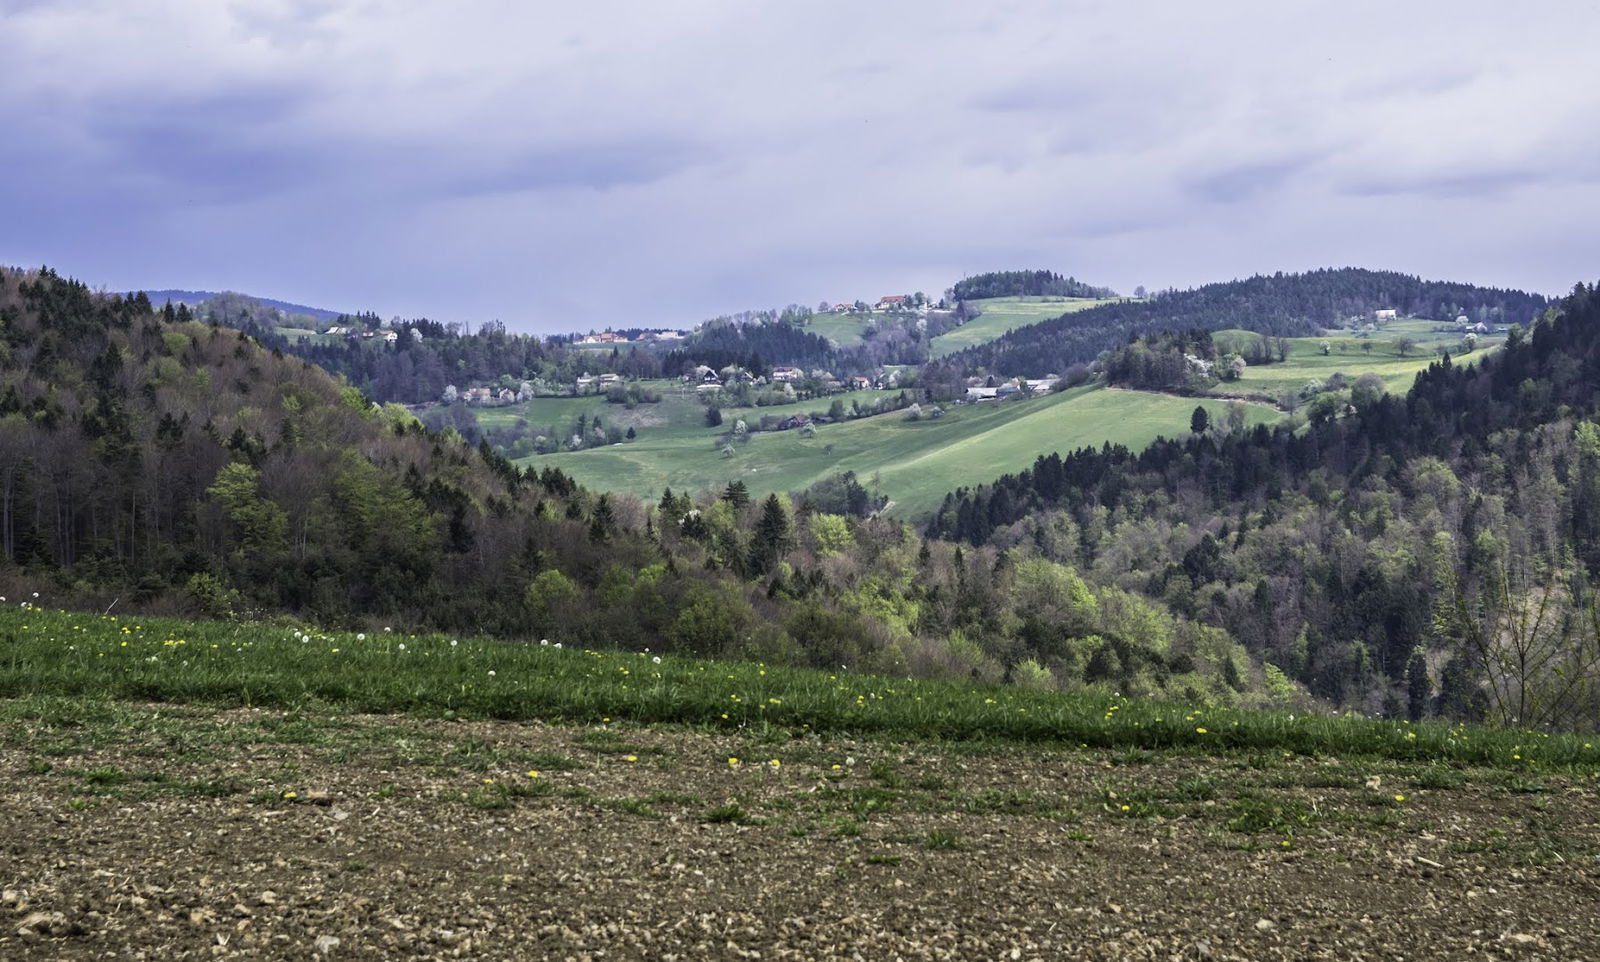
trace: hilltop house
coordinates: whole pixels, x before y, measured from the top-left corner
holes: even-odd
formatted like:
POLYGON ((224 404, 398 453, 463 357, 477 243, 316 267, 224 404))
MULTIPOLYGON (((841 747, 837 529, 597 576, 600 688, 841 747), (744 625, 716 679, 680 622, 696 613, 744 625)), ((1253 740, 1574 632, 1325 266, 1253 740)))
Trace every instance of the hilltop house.
POLYGON ((907 299, 907 295, 888 295, 882 297, 877 304, 875 309, 880 311, 903 308, 907 299))

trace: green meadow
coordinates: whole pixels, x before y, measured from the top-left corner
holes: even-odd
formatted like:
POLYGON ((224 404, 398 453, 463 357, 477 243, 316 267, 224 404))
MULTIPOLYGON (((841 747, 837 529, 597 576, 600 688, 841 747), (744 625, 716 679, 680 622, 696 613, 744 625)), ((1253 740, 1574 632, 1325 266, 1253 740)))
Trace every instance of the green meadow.
MULTIPOLYGON (((1028 467, 1037 456, 1112 442, 1139 449, 1162 435, 1173 437, 1186 431, 1197 400, 1090 386, 1034 399, 949 406, 942 418, 910 421, 902 411, 820 427, 812 439, 793 431, 754 434, 728 458, 719 453, 716 431, 666 422, 664 430, 641 434, 633 443, 524 459, 521 464, 558 467, 586 486, 655 499, 664 487, 695 492, 722 487, 741 479, 754 494, 797 491, 843 471, 851 471, 895 502, 889 513, 909 520, 934 511, 949 490, 991 481, 1000 474, 1028 467)), ((1269 406, 1251 404, 1248 409, 1249 425, 1277 420, 1280 412, 1269 406)), ((1226 401, 1208 399, 1200 401, 1217 421, 1224 416, 1226 401)), ((824 399, 792 406, 805 411, 827 407, 824 399)), ((732 425, 735 415, 728 411, 723 429, 732 425)), ((759 412, 778 413, 784 409, 760 408, 759 412)))
POLYGON ((808 332, 827 338, 842 347, 854 346, 863 343, 862 333, 873 319, 873 315, 869 312, 839 314, 831 313, 813 314, 807 325, 808 332))
POLYGON ((931 354, 935 359, 966 348, 994 341, 1014 329, 1030 326, 1058 316, 1111 302, 1103 299, 1055 297, 1008 297, 977 300, 970 302, 981 310, 981 314, 960 327, 940 335, 931 341, 931 354))
POLYGON ((561 646, 391 632, 337 632, 286 623, 218 623, 60 611, 0 604, 0 635, 7 642, 0 663, 0 720, 10 723, 52 708, 60 710, 64 726, 103 713, 108 700, 413 715, 426 717, 607 724, 679 724, 726 732, 763 731, 796 738, 833 735, 1059 744, 1213 754, 1261 752, 1374 757, 1483 765, 1522 773, 1594 771, 1600 764, 1594 738, 1440 723, 1418 724, 1347 717, 1243 711, 1205 703, 1181 704, 1132 699, 1097 689, 1060 692, 974 685, 963 681, 918 680, 619 651, 562 650, 561 646))
MULTIPOLYGON (((1368 339, 1337 331, 1328 337, 1290 338, 1290 354, 1286 362, 1248 367, 1238 381, 1216 384, 1211 393, 1218 395, 1275 395, 1286 390, 1298 391, 1311 380, 1324 381, 1333 373, 1342 373, 1351 379, 1372 372, 1383 378, 1389 393, 1406 393, 1419 372, 1438 360, 1437 349, 1449 350, 1457 363, 1469 364, 1504 342, 1504 337, 1480 337, 1477 348, 1470 354, 1459 354, 1460 335, 1432 331, 1436 321, 1408 320, 1392 323, 1368 339), (1404 337, 1415 342, 1406 355, 1401 354, 1398 343, 1404 337), (1329 354, 1322 354, 1322 344, 1328 344, 1329 354)), ((1240 341, 1257 336, 1249 331, 1217 331, 1213 337, 1220 347, 1232 337, 1240 341)))

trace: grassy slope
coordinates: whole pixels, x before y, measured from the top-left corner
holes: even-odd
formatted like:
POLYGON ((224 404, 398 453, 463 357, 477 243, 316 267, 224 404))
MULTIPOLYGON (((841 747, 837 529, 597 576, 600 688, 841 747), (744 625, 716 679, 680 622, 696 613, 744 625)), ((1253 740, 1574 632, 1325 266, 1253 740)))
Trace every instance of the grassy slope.
POLYGON ((978 300, 971 302, 981 310, 980 315, 961 327, 934 338, 931 345, 932 356, 938 358, 972 346, 996 340, 1011 330, 1036 324, 1042 321, 1109 302, 1101 299, 1075 298, 1007 297, 978 300))
MULTIPOLYGON (((988 482, 1001 473, 1026 468, 1038 455, 1115 442, 1139 449, 1161 434, 1172 436, 1185 431, 1196 400, 1126 391, 1084 388, 1029 401, 953 406, 942 419, 910 422, 899 412, 820 428, 815 438, 807 439, 792 431, 756 435, 730 459, 715 453, 707 429, 643 435, 634 443, 531 459, 536 466, 558 466, 585 485, 655 498, 664 486, 692 491, 722 486, 741 478, 755 494, 795 491, 841 471, 851 470, 864 480, 878 477, 883 492, 895 502, 892 514, 909 519, 936 509, 943 495, 956 487, 988 482)), ((1251 405, 1250 424, 1272 421, 1279 414, 1269 407, 1251 405)), ((1223 415, 1224 401, 1204 401, 1215 420, 1223 415)))
POLYGON ((0 664, 0 698, 81 697, 514 720, 614 721, 689 724, 734 731, 756 726, 809 735, 877 733, 890 738, 974 739, 1215 753, 1241 750, 1447 760, 1525 771, 1542 768, 1600 769, 1600 751, 1592 738, 1336 717, 1290 715, 1125 699, 1100 691, 1061 693, 792 669, 625 652, 582 652, 530 644, 381 633, 365 636, 271 625, 109 617, 7 605, 0 608, 0 633, 7 637, 7 657, 0 664))
MULTIPOLYGON (((1412 320, 1391 324, 1371 339, 1334 335, 1324 338, 1290 338, 1291 352, 1286 363, 1248 367, 1239 381, 1220 384, 1212 389, 1215 394, 1275 394, 1284 390, 1299 390, 1310 380, 1325 380, 1333 373, 1340 372, 1352 379, 1370 371, 1383 377, 1390 393, 1403 393, 1409 390, 1416 374, 1438 359, 1433 350, 1437 345, 1454 351, 1460 341, 1459 335, 1432 333, 1434 322, 1412 320), (1407 336, 1418 344, 1407 357, 1400 356, 1395 341, 1407 336), (1330 346, 1330 354, 1323 355, 1320 348, 1325 341, 1330 346)), ((1462 363, 1469 363, 1505 341, 1503 337, 1483 337, 1475 354, 1459 356, 1462 363)), ((1221 331, 1214 336, 1222 343, 1231 337, 1249 338, 1256 335, 1243 331, 1221 331)))
POLYGON ((874 316, 869 313, 856 313, 840 314, 828 313, 814 315, 807 326, 809 332, 828 339, 842 347, 854 346, 863 343, 862 332, 874 316))
MULTIPOLYGON (((572 424, 579 415, 598 416, 607 424, 614 424, 623 429, 632 427, 651 440, 688 440, 694 442, 697 451, 710 451, 716 431, 705 426, 705 408, 691 387, 687 389, 676 379, 642 381, 642 385, 661 393, 662 401, 655 404, 641 404, 630 410, 624 405, 608 403, 603 396, 537 398, 525 403, 502 407, 473 409, 480 425, 486 429, 509 426, 523 418, 538 430, 553 425, 564 429, 572 424)), ((756 407, 724 407, 725 426, 729 427, 741 417, 753 423, 764 415, 786 416, 797 413, 826 412, 833 397, 779 405, 756 407)), ((866 405, 886 396, 898 395, 899 391, 862 391, 839 395, 847 407, 855 400, 866 405)))

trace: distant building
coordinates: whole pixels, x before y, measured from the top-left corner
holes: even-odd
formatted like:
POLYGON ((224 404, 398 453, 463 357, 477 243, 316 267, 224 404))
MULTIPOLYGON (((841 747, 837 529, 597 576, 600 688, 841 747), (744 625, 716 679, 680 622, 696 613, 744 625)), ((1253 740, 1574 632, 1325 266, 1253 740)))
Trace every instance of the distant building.
POLYGON ((1375 320, 1381 321, 1386 320, 1393 320, 1397 319, 1398 314, 1396 309, 1379 309, 1374 311, 1375 320))
POLYGON ((875 307, 880 310, 898 309, 904 307, 907 300, 907 295, 888 295, 881 298, 875 307))
POLYGON ((787 366, 776 366, 772 369, 771 378, 772 382, 785 383, 800 381, 804 376, 803 369, 787 366))

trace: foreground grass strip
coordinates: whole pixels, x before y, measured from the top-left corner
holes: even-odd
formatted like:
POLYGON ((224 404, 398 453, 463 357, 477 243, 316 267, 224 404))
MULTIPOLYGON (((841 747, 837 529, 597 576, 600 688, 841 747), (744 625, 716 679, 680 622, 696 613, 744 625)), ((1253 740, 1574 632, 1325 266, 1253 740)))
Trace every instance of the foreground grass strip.
MULTIPOLYGON (((1600 770, 1599 738, 1441 724, 1420 725, 1337 716, 1299 716, 1127 699, 1102 692, 1055 693, 772 667, 635 653, 563 650, 560 646, 387 633, 357 634, 273 625, 106 617, 9 605, 0 610, 0 696, 26 699, 0 708, 0 719, 52 710, 38 696, 293 708, 324 707, 347 711, 488 719, 689 724, 718 729, 795 733, 878 734, 887 737, 1079 744, 1088 747, 1220 754, 1265 751, 1469 763, 1525 773, 1556 770, 1600 770)), ((79 701, 57 712, 63 725, 83 724, 86 708, 79 701)))

